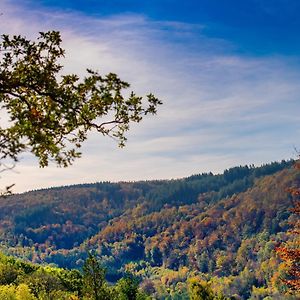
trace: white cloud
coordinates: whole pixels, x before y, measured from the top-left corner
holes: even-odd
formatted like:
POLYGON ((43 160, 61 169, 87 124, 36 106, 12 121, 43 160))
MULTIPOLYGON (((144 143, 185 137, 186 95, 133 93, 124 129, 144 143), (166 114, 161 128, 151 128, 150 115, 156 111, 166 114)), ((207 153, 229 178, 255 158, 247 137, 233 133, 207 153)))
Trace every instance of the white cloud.
POLYGON ((98 19, 71 12, 33 10, 20 6, 15 6, 12 1, 4 1, 0 9, 6 13, 0 18, 1 32, 6 33, 20 33, 32 38, 41 30, 57 29, 62 32, 64 46, 66 50, 65 71, 83 74, 86 67, 98 70, 102 73, 115 72, 132 84, 132 89, 141 94, 152 92, 164 100, 164 104, 161 108, 157 117, 149 118, 137 125, 132 126, 127 147, 121 151, 113 140, 92 134, 83 148, 83 157, 68 169, 60 169, 53 166, 42 170, 38 169, 34 160, 25 155, 17 167, 19 174, 11 173, 3 174, 2 184, 17 182, 16 192, 40 187, 106 180, 132 180, 156 178, 174 178, 206 171, 219 172, 231 166, 249 163, 260 163, 294 156, 293 146, 299 147, 297 137, 300 86, 299 81, 299 68, 291 58, 281 57, 248 57, 228 53, 234 47, 227 42, 206 37, 201 32, 203 26, 170 22, 154 22, 142 16, 133 15, 115 16, 98 19))

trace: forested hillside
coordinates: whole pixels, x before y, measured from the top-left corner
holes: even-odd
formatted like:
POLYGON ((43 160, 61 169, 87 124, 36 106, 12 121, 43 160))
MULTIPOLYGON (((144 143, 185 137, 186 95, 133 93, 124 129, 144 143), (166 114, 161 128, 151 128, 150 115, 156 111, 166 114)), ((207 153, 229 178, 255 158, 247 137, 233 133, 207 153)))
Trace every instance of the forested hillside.
POLYGON ((82 271, 74 270, 68 270, 50 266, 43 266, 25 262, 12 257, 6 256, 0 253, 0 300, 81 300, 79 299, 87 300, 118 300, 122 299, 151 300, 139 287, 137 280, 129 276, 122 278, 114 285, 109 285, 105 278, 105 271, 98 261, 93 255, 89 255, 88 259, 86 260, 82 271), (94 279, 96 275, 97 280, 94 279))
POLYGON ((107 279, 113 283, 129 272, 138 277, 145 292, 159 299, 188 299, 187 283, 195 279, 208 282, 214 292, 243 299, 262 299, 268 296, 276 297, 285 290, 278 276, 284 272, 273 250, 279 242, 289 238, 286 232, 289 227, 289 221, 293 218, 289 210, 293 205, 291 196, 285 190, 299 183, 299 174, 291 167, 293 162, 283 161, 258 167, 250 166, 232 168, 219 175, 201 174, 175 180, 112 183, 106 182, 49 189, 30 192, 1 199, 0 206, 0 230, 1 250, 6 253, 15 255, 37 263, 53 263, 61 267, 74 268, 81 268, 89 250, 94 251, 107 269, 107 279))

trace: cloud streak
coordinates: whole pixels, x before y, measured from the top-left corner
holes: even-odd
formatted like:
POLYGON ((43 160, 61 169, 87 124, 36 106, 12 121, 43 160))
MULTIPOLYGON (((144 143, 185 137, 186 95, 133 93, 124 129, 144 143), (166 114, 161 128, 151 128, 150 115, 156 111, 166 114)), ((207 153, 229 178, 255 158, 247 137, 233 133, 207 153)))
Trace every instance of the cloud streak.
POLYGON ((239 55, 234 52, 235 46, 227 41, 208 37, 203 34, 204 24, 195 25, 165 21, 157 22, 140 15, 121 15, 102 18, 92 17, 73 12, 50 11, 45 9, 30 10, 26 7, 7 1, 2 4, 1 11, 5 12, 0 20, 2 32, 23 34, 33 38, 38 31, 54 29, 62 31, 63 45, 66 49, 65 72, 72 72, 84 75, 84 68, 98 69, 101 73, 116 72, 123 79, 132 83, 132 89, 141 94, 152 92, 165 101, 157 117, 147 119, 140 124, 132 126, 127 147, 121 151, 112 140, 93 134, 83 148, 83 157, 68 169, 58 169, 52 166, 43 170, 38 169, 34 159, 25 154, 17 168, 20 174, 6 173, 2 179, 3 184, 17 182, 16 191, 21 191, 42 187, 86 182, 171 178, 186 176, 196 173, 209 171, 218 172, 235 165, 246 164, 256 164, 290 157, 294 155, 293 145, 297 147, 297 138, 300 85, 299 84, 299 62, 297 58, 279 57, 252 57, 239 55))

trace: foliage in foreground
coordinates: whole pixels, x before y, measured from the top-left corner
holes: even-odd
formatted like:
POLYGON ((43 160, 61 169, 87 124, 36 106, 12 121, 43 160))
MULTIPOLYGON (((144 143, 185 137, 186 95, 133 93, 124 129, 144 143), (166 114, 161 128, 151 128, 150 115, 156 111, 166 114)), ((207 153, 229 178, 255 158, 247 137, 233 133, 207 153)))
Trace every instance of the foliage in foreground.
MULTIPOLYGON (((69 270, 48 266, 40 266, 24 262, 4 255, 0 253, 0 299, 3 300, 98 300, 147 300, 154 299, 146 294, 151 294, 146 287, 140 288, 138 279, 129 275, 120 279, 115 285, 109 284, 105 278, 105 270, 95 256, 89 254, 82 271, 74 270, 69 270)), ((181 295, 181 297, 175 299, 208 300, 224 300, 229 299, 219 293, 217 294, 211 289, 210 285, 198 278, 192 278, 188 283, 186 293, 181 295)), ((173 299, 170 293, 165 299, 173 299)))
POLYGON ((128 276, 121 279, 114 285, 109 285, 105 278, 105 270, 95 258, 90 254, 84 265, 83 272, 76 270, 69 270, 48 266, 40 266, 28 263, 0 254, 0 300, 35 300, 39 299, 44 300, 106 300, 144 300, 148 299, 147 295, 140 290, 138 283, 134 278, 128 276))
POLYGON ((0 109, 6 116, 7 122, 0 123, 0 166, 5 167, 5 162, 9 159, 16 162, 20 154, 25 151, 33 153, 37 158, 41 167, 47 166, 50 160, 61 166, 68 167, 80 154, 79 148, 87 138, 88 132, 93 130, 105 136, 110 136, 117 140, 120 146, 124 146, 126 140, 125 133, 129 130, 130 124, 140 122, 147 114, 156 114, 157 108, 162 102, 152 94, 148 94, 144 104, 143 98, 131 92, 128 97, 124 97, 124 90, 128 89, 130 85, 126 82, 121 80, 116 74, 110 73, 103 77, 97 72, 87 69, 87 74, 82 80, 78 74, 62 74, 63 66, 60 62, 66 53, 61 45, 62 40, 59 32, 55 31, 40 32, 39 38, 35 42, 21 36, 11 36, 3 34, 0 39, 0 109))

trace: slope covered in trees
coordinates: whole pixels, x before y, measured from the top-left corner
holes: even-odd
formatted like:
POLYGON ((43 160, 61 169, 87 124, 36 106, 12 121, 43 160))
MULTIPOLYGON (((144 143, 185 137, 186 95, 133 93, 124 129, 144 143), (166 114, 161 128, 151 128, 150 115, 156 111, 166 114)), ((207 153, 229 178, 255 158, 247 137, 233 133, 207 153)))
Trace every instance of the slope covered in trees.
POLYGON ((41 266, 15 259, 12 257, 6 256, 0 253, 0 299, 5 300, 60 300, 118 300, 123 299, 142 300, 151 299, 139 289, 137 280, 128 276, 120 279, 114 286, 108 284, 105 278, 105 270, 93 255, 89 255, 88 259, 86 260, 82 271, 74 270, 68 270, 50 266, 41 266))
POLYGON ((177 180, 122 183, 101 183, 55 188, 31 192, 2 199, 0 205, 0 238, 2 251, 22 257, 34 262, 54 263, 61 267, 81 268, 87 256, 87 250, 94 250, 107 268, 107 279, 113 283, 129 272, 138 277, 144 290, 160 299, 188 299, 188 287, 194 286, 193 281, 205 281, 214 292, 244 299, 259 299, 285 292, 285 288, 279 278, 284 271, 274 250, 278 242, 289 238, 286 233, 291 218, 289 209, 293 206, 292 199, 285 190, 292 185, 298 184, 298 172, 291 167, 292 162, 282 162, 258 167, 238 167, 230 169, 219 175, 207 174, 200 174, 177 180))

